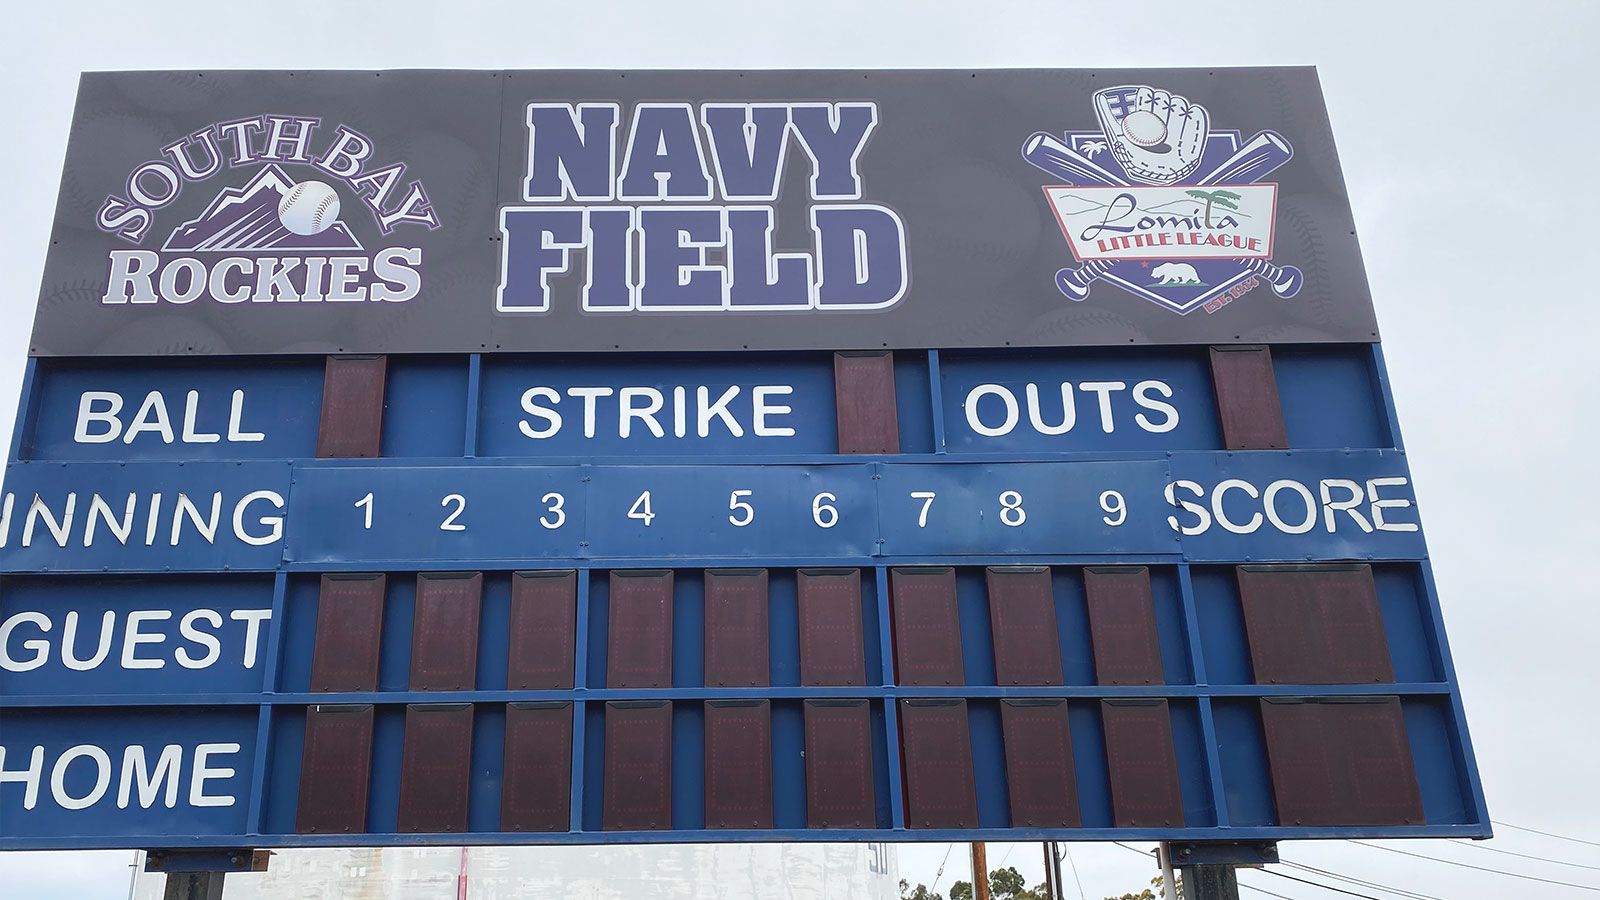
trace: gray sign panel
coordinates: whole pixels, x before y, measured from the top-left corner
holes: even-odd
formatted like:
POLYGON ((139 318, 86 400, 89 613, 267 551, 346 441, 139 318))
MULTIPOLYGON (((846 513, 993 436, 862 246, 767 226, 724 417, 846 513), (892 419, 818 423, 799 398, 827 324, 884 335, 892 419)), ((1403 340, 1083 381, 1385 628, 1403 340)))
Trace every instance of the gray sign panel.
POLYGON ((35 356, 330 352, 605 351, 1376 341, 1376 325, 1324 104, 1312 68, 1214 70, 322 72, 97 73, 82 78, 32 344, 35 356))

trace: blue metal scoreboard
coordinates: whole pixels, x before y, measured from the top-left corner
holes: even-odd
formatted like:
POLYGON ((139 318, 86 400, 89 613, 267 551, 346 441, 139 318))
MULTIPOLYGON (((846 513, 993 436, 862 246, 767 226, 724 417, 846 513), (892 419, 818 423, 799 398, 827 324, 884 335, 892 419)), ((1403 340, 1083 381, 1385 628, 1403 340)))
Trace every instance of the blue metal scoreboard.
POLYGON ((0 849, 842 840, 1271 840, 1344 837, 1487 837, 1490 825, 1343 186, 1311 69, 1200 71, 799 72, 113 73, 85 75, 0 507, 0 849))

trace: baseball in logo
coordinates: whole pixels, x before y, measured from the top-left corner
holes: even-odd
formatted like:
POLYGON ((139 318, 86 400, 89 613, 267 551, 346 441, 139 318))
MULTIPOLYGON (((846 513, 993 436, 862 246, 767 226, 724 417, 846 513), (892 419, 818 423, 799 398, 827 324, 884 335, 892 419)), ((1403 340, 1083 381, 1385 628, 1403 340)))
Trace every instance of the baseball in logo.
POLYGON ((438 228, 439 221, 421 181, 405 182, 406 164, 373 165, 376 146, 365 136, 340 124, 323 144, 316 143, 317 119, 264 116, 211 125, 161 149, 159 156, 136 167, 127 178, 124 194, 108 196, 97 214, 97 227, 134 245, 143 244, 153 231, 158 213, 218 173, 253 172, 243 185, 223 187, 197 215, 176 225, 157 249, 117 249, 110 251, 108 281, 102 304, 185 303, 201 300, 230 303, 408 302, 421 292, 422 249, 416 246, 386 246, 369 251, 342 216, 341 187, 354 199, 351 208, 368 212, 378 233, 386 237, 403 227, 438 228))
POLYGON ((1147 85, 1126 85, 1101 90, 1092 95, 1099 131, 1031 134, 1021 150, 1026 161, 1057 179, 1042 189, 1080 266, 1059 269, 1055 283, 1069 300, 1084 301, 1095 281, 1105 281, 1182 315, 1201 307, 1211 313, 1264 282, 1280 298, 1294 297, 1304 281, 1299 269, 1272 263, 1277 185, 1262 180, 1292 159, 1293 149, 1281 135, 1265 130, 1244 141, 1238 131, 1213 130, 1208 110, 1182 96, 1147 85))

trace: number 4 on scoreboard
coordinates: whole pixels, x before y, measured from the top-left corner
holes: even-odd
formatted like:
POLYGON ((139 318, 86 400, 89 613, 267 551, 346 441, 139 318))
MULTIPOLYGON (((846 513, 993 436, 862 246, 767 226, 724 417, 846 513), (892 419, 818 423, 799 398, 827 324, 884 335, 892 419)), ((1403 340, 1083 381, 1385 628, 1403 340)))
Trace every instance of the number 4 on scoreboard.
POLYGON ((646 527, 650 526, 656 515, 651 508, 651 494, 650 490, 644 490, 635 501, 627 513, 627 518, 641 520, 646 527))

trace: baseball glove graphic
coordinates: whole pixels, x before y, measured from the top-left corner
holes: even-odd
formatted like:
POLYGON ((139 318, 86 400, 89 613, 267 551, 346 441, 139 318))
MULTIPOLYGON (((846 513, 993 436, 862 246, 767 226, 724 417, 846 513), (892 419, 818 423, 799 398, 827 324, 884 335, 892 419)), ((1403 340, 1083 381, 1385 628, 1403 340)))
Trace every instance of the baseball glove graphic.
POLYGON ((1201 160, 1209 133, 1209 115, 1204 107, 1191 103, 1183 96, 1141 85, 1125 85, 1099 91, 1094 94, 1094 105, 1099 122, 1112 152, 1130 180, 1153 185, 1177 184, 1195 170, 1201 160))

